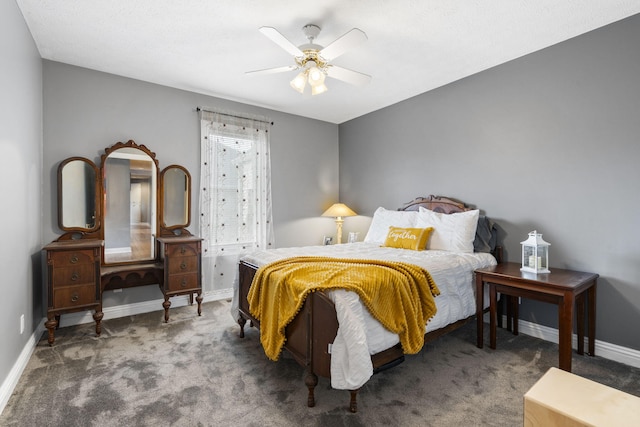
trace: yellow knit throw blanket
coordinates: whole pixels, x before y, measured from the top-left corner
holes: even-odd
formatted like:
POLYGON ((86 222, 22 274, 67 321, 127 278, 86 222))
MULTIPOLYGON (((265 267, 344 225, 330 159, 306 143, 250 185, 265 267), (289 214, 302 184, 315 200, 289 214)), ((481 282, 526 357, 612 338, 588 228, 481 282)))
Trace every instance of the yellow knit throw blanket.
POLYGON ((356 292, 373 317, 389 330, 399 335, 404 353, 411 354, 419 352, 424 343, 425 324, 436 314, 435 296, 439 295, 439 290, 428 272, 422 268, 411 264, 390 261, 346 259, 323 257, 296 257, 281 260, 264 266, 257 271, 248 295, 250 311, 260 323, 261 342, 267 356, 272 360, 277 360, 286 339, 285 328, 296 316, 308 294, 317 290, 342 289, 356 292))

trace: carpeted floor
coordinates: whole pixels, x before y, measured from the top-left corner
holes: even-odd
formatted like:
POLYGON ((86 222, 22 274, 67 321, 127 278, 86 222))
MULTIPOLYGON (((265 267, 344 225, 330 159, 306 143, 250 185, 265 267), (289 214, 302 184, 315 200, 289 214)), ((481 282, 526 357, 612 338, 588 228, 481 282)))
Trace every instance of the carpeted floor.
MULTIPOLYGON (((238 338, 239 328, 230 315, 228 302, 204 303, 202 317, 196 316, 194 307, 173 308, 170 324, 163 323, 161 311, 103 322, 103 336, 95 338, 93 323, 57 330, 55 346, 49 348, 44 335, 0 418, 1 426, 251 426, 472 426, 521 426, 523 419, 523 395, 550 367, 557 365, 557 345, 523 335, 515 337, 504 330, 498 330, 498 350, 478 349, 475 345, 475 325, 472 321, 462 328, 427 345, 419 354, 407 357, 403 364, 374 376, 358 394, 359 413, 348 413, 349 392, 331 389, 328 379, 321 378, 316 391, 316 408, 307 408, 303 369, 285 352, 278 363, 268 361, 261 348, 257 331, 247 327, 245 339, 238 338)), ((640 396, 640 370, 601 358, 573 355, 574 373, 640 396)))

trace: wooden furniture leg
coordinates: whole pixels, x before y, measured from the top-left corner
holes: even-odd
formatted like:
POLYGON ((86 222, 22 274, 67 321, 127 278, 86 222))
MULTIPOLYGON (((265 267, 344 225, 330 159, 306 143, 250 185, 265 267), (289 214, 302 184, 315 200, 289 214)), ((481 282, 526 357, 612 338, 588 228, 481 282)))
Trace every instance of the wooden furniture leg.
POLYGON ((563 296, 560 298, 559 307, 559 365, 560 369, 571 372, 572 352, 572 340, 574 305, 574 297, 572 292, 565 292, 563 296))
POLYGON ((497 312, 496 308, 497 302, 497 294, 495 284, 489 282, 490 306, 490 342, 489 346, 492 350, 496 348, 496 336, 497 316, 497 312))
POLYGON ((588 346, 588 354, 591 356, 595 356, 595 340, 596 318, 596 290, 597 284, 594 279, 594 283, 588 290, 588 295, 587 299, 588 307, 588 334, 589 339, 588 346))
POLYGON ((56 316, 50 316, 46 322, 45 321, 45 326, 48 330, 48 342, 49 346, 52 346, 54 342, 55 338, 54 331, 57 327, 59 322, 58 321, 56 316))
POLYGON ((355 413, 357 412, 357 394, 359 390, 360 389, 355 389, 357 390, 350 390, 350 403, 349 408, 350 412, 355 413))
MULTIPOLYGON (((506 312, 506 329, 511 332, 515 335, 518 335, 518 331, 519 307, 518 298, 510 295, 505 294, 501 294, 500 299, 505 298, 506 312)), ((498 321, 500 325, 502 322, 501 317, 501 313, 498 311, 498 321)), ((498 307, 502 307, 501 303, 498 307)))
POLYGON ((308 407, 315 407, 315 402, 314 391, 315 387, 318 383, 318 377, 313 372, 309 371, 308 372, 305 378, 305 384, 308 388, 308 401, 307 403, 308 407))
POLYGON ((504 326, 508 331, 512 331, 512 316, 513 318, 511 303, 511 297, 507 295, 501 294, 499 301, 497 314, 498 318, 498 327, 503 327, 502 317, 503 313, 501 312, 506 311, 506 325, 504 326))
POLYGON ((580 356, 584 354, 584 335, 586 319, 585 318, 585 304, 584 293, 578 294, 575 299, 576 309, 576 315, 577 347, 577 352, 580 356))
MULTIPOLYGON (((199 293, 198 291, 196 298, 196 301, 198 306, 197 310, 198 316, 201 316, 202 308, 201 309, 203 298, 200 291, 199 293)), ((191 296, 194 294, 190 294, 191 296)))
POLYGON ((512 331, 514 335, 518 335, 519 333, 518 325, 519 317, 519 301, 518 297, 510 297, 510 300, 512 317, 511 321, 513 322, 512 329, 512 331))
POLYGON ((244 338, 245 336, 244 329, 245 323, 246 325, 246 320, 244 317, 240 316, 239 316, 237 320, 237 324, 238 323, 240 327, 240 331, 239 336, 240 338, 244 338))
POLYGON ((476 273, 476 310, 477 344, 477 348, 483 348, 483 325, 484 327, 483 318, 484 289, 484 282, 481 274, 476 273))
POLYGON ((96 324, 96 335, 99 336, 101 335, 101 322, 103 318, 104 315, 102 311, 102 306, 101 306, 99 307, 98 307, 93 315, 93 318, 96 324))
POLYGON ((162 304, 162 305, 164 309, 164 317, 165 323, 168 323, 169 317, 169 309, 171 305, 171 303, 168 296, 165 296, 165 300, 162 304))

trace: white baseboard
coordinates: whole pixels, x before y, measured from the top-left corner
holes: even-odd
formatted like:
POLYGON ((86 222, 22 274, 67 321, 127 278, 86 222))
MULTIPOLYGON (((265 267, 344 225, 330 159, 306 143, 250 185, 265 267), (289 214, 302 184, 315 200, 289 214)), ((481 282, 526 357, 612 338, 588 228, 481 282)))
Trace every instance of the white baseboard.
MULTIPOLYGON (((597 356, 628 365, 633 367, 640 368, 640 351, 635 350, 609 343, 595 339, 595 352, 597 356)), ((559 340, 559 332, 557 329, 522 320, 518 321, 518 329, 520 333, 558 344, 559 340)), ((577 334, 572 334, 572 345, 573 349, 577 349, 577 334)), ((489 323, 489 314, 485 313, 484 318, 485 322, 489 323)), ((587 340, 585 336, 585 351, 588 347, 587 340)), ((506 316, 503 316, 503 325, 506 321, 506 316)))
MULTIPOLYGON (((640 351, 635 350, 602 341, 596 339, 595 344, 595 353, 597 356, 638 368, 640 368, 640 351)), ((556 329, 525 321, 520 320, 518 324, 519 332, 548 341, 558 344, 559 340, 559 331, 556 329)), ((577 335, 573 333, 572 340, 573 349, 577 348, 577 335)), ((587 341, 585 337, 585 349, 587 349, 587 341)))
POLYGON ((22 374, 27 365, 30 358, 34 351, 36 346, 42 335, 46 330, 44 326, 45 319, 42 320, 31 335, 13 366, 8 375, 4 380, 0 389, 0 414, 2 413, 19 381, 22 374))

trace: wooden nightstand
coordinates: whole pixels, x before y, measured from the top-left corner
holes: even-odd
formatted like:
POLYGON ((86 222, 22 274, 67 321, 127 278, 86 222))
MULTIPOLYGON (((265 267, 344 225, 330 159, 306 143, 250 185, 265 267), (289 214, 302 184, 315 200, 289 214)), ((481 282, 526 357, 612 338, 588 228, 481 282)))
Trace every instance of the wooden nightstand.
MULTIPOLYGON (((520 271, 520 263, 503 263, 495 266, 476 270, 476 285, 477 347, 483 348, 483 300, 485 283, 489 285, 490 301, 490 348, 496 349, 497 292, 512 297, 529 298, 558 305, 559 353, 559 368, 571 372, 573 319, 575 306, 578 341, 577 350, 578 354, 584 354, 584 334, 585 324, 588 323, 588 355, 595 355, 595 337, 596 291, 598 274, 551 268, 551 273, 529 273, 520 271)), ((514 314, 514 323, 518 321, 517 308, 514 314)))

